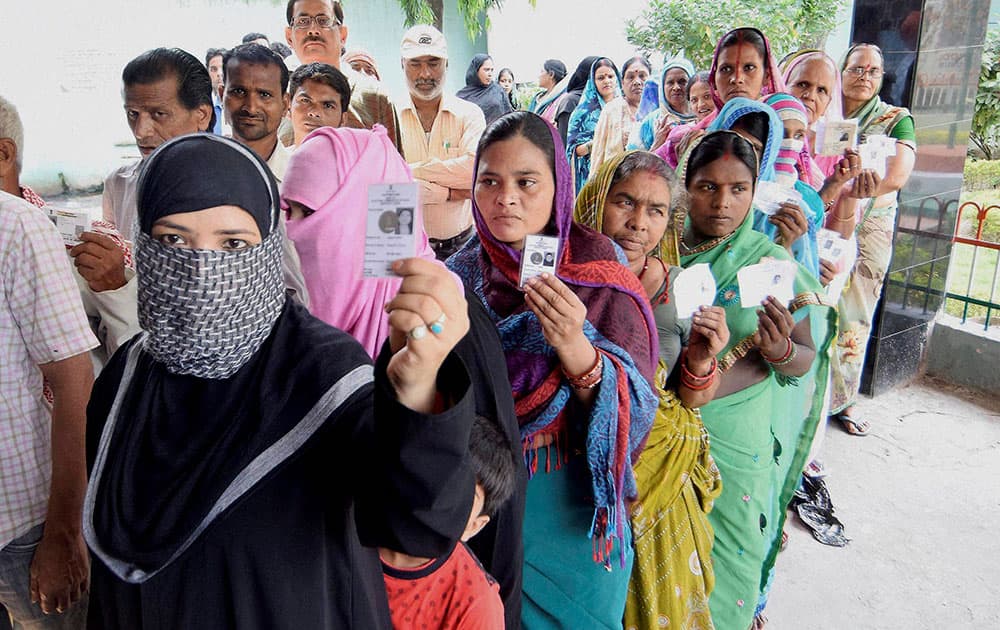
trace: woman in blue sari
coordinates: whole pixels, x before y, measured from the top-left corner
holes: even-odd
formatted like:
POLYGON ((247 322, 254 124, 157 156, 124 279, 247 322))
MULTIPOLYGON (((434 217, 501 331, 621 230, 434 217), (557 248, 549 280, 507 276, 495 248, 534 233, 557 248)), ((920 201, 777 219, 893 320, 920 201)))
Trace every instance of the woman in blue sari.
POLYGON ((461 277, 469 293, 480 300, 498 328, 508 368, 530 479, 524 525, 523 627, 528 630, 555 628, 621 628, 633 555, 626 501, 637 497, 633 466, 651 429, 658 402, 651 385, 659 353, 652 311, 639 278, 623 265, 625 256, 609 239, 572 221, 574 202, 572 178, 557 131, 534 113, 516 112, 500 118, 487 128, 478 146, 473 204, 477 235, 447 263, 461 277), (519 268, 527 237, 538 233, 558 239, 556 272, 521 282, 519 268))
POLYGON ((591 168, 591 152, 595 129, 605 106, 622 94, 621 79, 615 63, 604 56, 594 62, 590 70, 590 74, 581 99, 569 121, 567 141, 567 154, 574 177, 574 191, 580 191, 589 177, 591 168))
POLYGON ((694 65, 680 54, 666 63, 662 71, 656 109, 643 117, 640 125, 629 141, 628 149, 654 150, 664 143, 670 130, 676 125, 692 123, 695 119, 687 100, 687 85, 695 73, 694 65))
MULTIPOLYGON (((766 235, 782 246, 815 277, 819 277, 817 234, 822 225, 824 214, 823 201, 812 187, 798 180, 788 182, 788 188, 793 188, 801 195, 804 207, 799 207, 796 203, 784 202, 773 215, 768 215, 756 203, 753 218, 754 229, 766 235)), ((773 108, 763 102, 737 97, 727 102, 709 127, 707 131, 733 130, 745 137, 754 147, 760 157, 759 179, 763 182, 777 182, 779 178, 776 168, 782 151, 783 122, 773 108)))

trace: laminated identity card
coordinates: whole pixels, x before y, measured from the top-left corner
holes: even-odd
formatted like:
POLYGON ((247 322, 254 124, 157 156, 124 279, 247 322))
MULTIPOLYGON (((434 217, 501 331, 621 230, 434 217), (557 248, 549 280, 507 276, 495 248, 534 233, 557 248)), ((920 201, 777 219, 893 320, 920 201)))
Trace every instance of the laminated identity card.
POLYGON ((817 123, 816 134, 817 154, 825 156, 841 156, 846 149, 854 148, 857 144, 858 130, 857 120, 853 119, 838 121, 821 121, 817 123))
POLYGON ((839 298, 844 289, 857 258, 857 243, 855 238, 843 239, 837 232, 821 228, 817 234, 817 241, 819 258, 832 264, 835 270, 835 276, 826 288, 827 296, 835 301, 839 298))
POLYGON ((519 281, 519 286, 523 287, 529 279, 544 273, 555 275, 558 256, 559 243, 557 238, 543 235, 526 235, 521 258, 519 281))
POLYGON ((796 263, 792 261, 786 261, 773 259, 763 259, 760 263, 742 268, 737 275, 742 308, 759 307, 768 296, 773 296, 780 302, 787 306, 794 297, 794 281, 796 273, 796 263))
POLYGON ((861 160, 862 168, 876 171, 880 177, 885 178, 887 158, 896 155, 896 140, 884 134, 873 134, 864 137, 858 148, 861 160))
POLYGON ((88 211, 59 210, 48 208, 48 216, 55 226, 63 239, 65 245, 70 246, 75 246, 81 242, 81 234, 90 230, 91 223, 88 211))
POLYGON ((772 216, 778 212, 782 203, 790 203, 797 206, 801 209, 805 206, 801 193, 796 189, 787 187, 775 182, 761 180, 757 182, 753 200, 753 206, 768 216, 772 216))
POLYGON ((671 289, 678 319, 686 319, 692 317, 698 310, 700 306, 711 306, 715 300, 717 289, 715 280, 708 263, 699 263, 685 269, 679 273, 672 283, 671 289))
POLYGON ((400 183, 398 184, 373 184, 368 187, 368 203, 363 268, 363 276, 373 278, 394 276, 390 265, 396 260, 415 256, 414 218, 418 200, 418 183, 400 183))

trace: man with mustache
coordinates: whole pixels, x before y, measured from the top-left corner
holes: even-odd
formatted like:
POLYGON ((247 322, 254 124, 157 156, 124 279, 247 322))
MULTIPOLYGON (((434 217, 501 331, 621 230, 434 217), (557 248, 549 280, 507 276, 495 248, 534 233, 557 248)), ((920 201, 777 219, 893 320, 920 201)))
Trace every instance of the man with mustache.
POLYGON ((252 150, 267 163, 278 182, 282 181, 290 153, 278 140, 278 129, 289 108, 289 98, 286 92, 289 80, 289 72, 280 56, 269 48, 255 43, 249 43, 238 46, 225 54, 223 60, 223 84, 220 88, 226 119, 232 128, 232 137, 252 150))
POLYGON ((484 113, 477 105, 443 93, 444 81, 448 63, 447 43, 442 33, 430 25, 417 25, 405 32, 401 46, 401 63, 406 77, 409 94, 409 100, 400 110, 403 153, 420 185, 425 229, 437 257, 443 261, 457 251, 472 237, 474 230, 471 209, 471 193, 476 147, 485 127, 484 113))
MULTIPOLYGON (((123 71, 123 95, 126 117, 143 159, 168 140, 186 134, 211 131, 214 125, 212 82, 209 72, 199 59, 178 48, 158 48, 146 52, 129 62, 123 71)), ((142 164, 142 160, 118 168, 105 181, 103 195, 103 218, 117 228, 127 241, 134 242, 133 228, 137 216, 136 201, 137 186, 142 164)), ((91 246, 89 264, 101 278, 118 278, 118 283, 111 284, 100 291, 119 289, 131 291, 126 310, 118 310, 115 316, 135 318, 134 274, 128 283, 123 260, 116 247, 105 246, 100 250, 91 246)), ((299 260, 292 244, 286 239, 283 245, 283 267, 286 284, 303 304, 308 305, 308 298, 299 260)), ((287 84, 287 68, 284 76, 287 84)))
MULTIPOLYGON (((398 118, 395 108, 378 81, 341 64, 349 30, 344 23, 344 9, 337 0, 288 0, 286 7, 286 41, 303 65, 316 62, 327 64, 341 71, 348 79, 352 96, 349 106, 343 117, 342 126, 351 128, 370 129, 376 124, 382 125, 395 146, 402 152, 398 118)), ((282 126, 281 133, 282 142, 287 146, 293 144, 293 134, 291 124, 287 123, 282 126)))

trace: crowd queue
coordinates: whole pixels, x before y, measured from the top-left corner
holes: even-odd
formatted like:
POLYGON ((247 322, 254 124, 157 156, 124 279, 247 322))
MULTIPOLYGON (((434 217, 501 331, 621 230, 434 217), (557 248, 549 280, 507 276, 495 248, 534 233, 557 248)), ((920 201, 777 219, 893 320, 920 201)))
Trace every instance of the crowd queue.
POLYGON ((333 0, 288 0, 285 33, 290 52, 254 32, 232 50, 210 49, 202 61, 179 49, 154 48, 129 61, 122 73, 124 112, 142 158, 107 176, 102 217, 67 247, 19 173, 26 140, 14 105, 0 99, 0 599, 14 628, 671 628, 739 630, 763 626, 789 500, 814 463, 827 416, 861 436, 870 425, 853 410, 870 327, 890 258, 897 195, 915 164, 914 119, 879 97, 884 59, 876 45, 856 44, 839 63, 820 50, 798 50, 779 60, 762 31, 738 27, 721 37, 707 71, 678 56, 655 69, 647 58, 586 57, 572 70, 556 58, 545 61, 528 111, 519 111, 513 74, 486 54, 473 57, 458 95, 443 91, 452 65, 444 35, 426 24, 407 30, 399 51, 410 98, 392 103, 379 79, 379 61, 362 49, 350 50, 344 8, 333 0), (370 186, 416 181, 421 202, 411 215, 416 255, 393 262, 391 278, 362 277, 370 186), (857 150, 829 156, 815 154, 816 125, 852 119, 863 136, 888 135, 897 147, 882 173, 864 166, 857 150), (742 307, 739 270, 768 260, 795 261, 794 298, 742 307), (690 316, 677 310, 674 281, 686 267, 708 264, 718 293, 690 316), (558 239, 556 271, 519 282, 524 238, 537 233, 558 239), (854 267, 841 270, 818 256, 817 233, 826 226, 857 249, 854 267), (756 207, 755 190, 765 182, 777 182, 800 193, 768 215, 756 207), (846 272, 845 290, 831 297, 824 287, 846 272))

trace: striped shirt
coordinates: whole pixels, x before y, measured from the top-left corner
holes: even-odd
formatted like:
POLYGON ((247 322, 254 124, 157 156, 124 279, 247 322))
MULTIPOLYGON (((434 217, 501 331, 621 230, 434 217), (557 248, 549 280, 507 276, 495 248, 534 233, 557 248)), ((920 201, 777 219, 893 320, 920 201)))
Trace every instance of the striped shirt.
POLYGON ((0 549, 45 519, 51 473, 50 427, 51 410, 43 394, 43 378, 39 365, 70 358, 96 347, 98 343, 90 329, 62 239, 49 219, 31 204, 0 191, 0 549))

